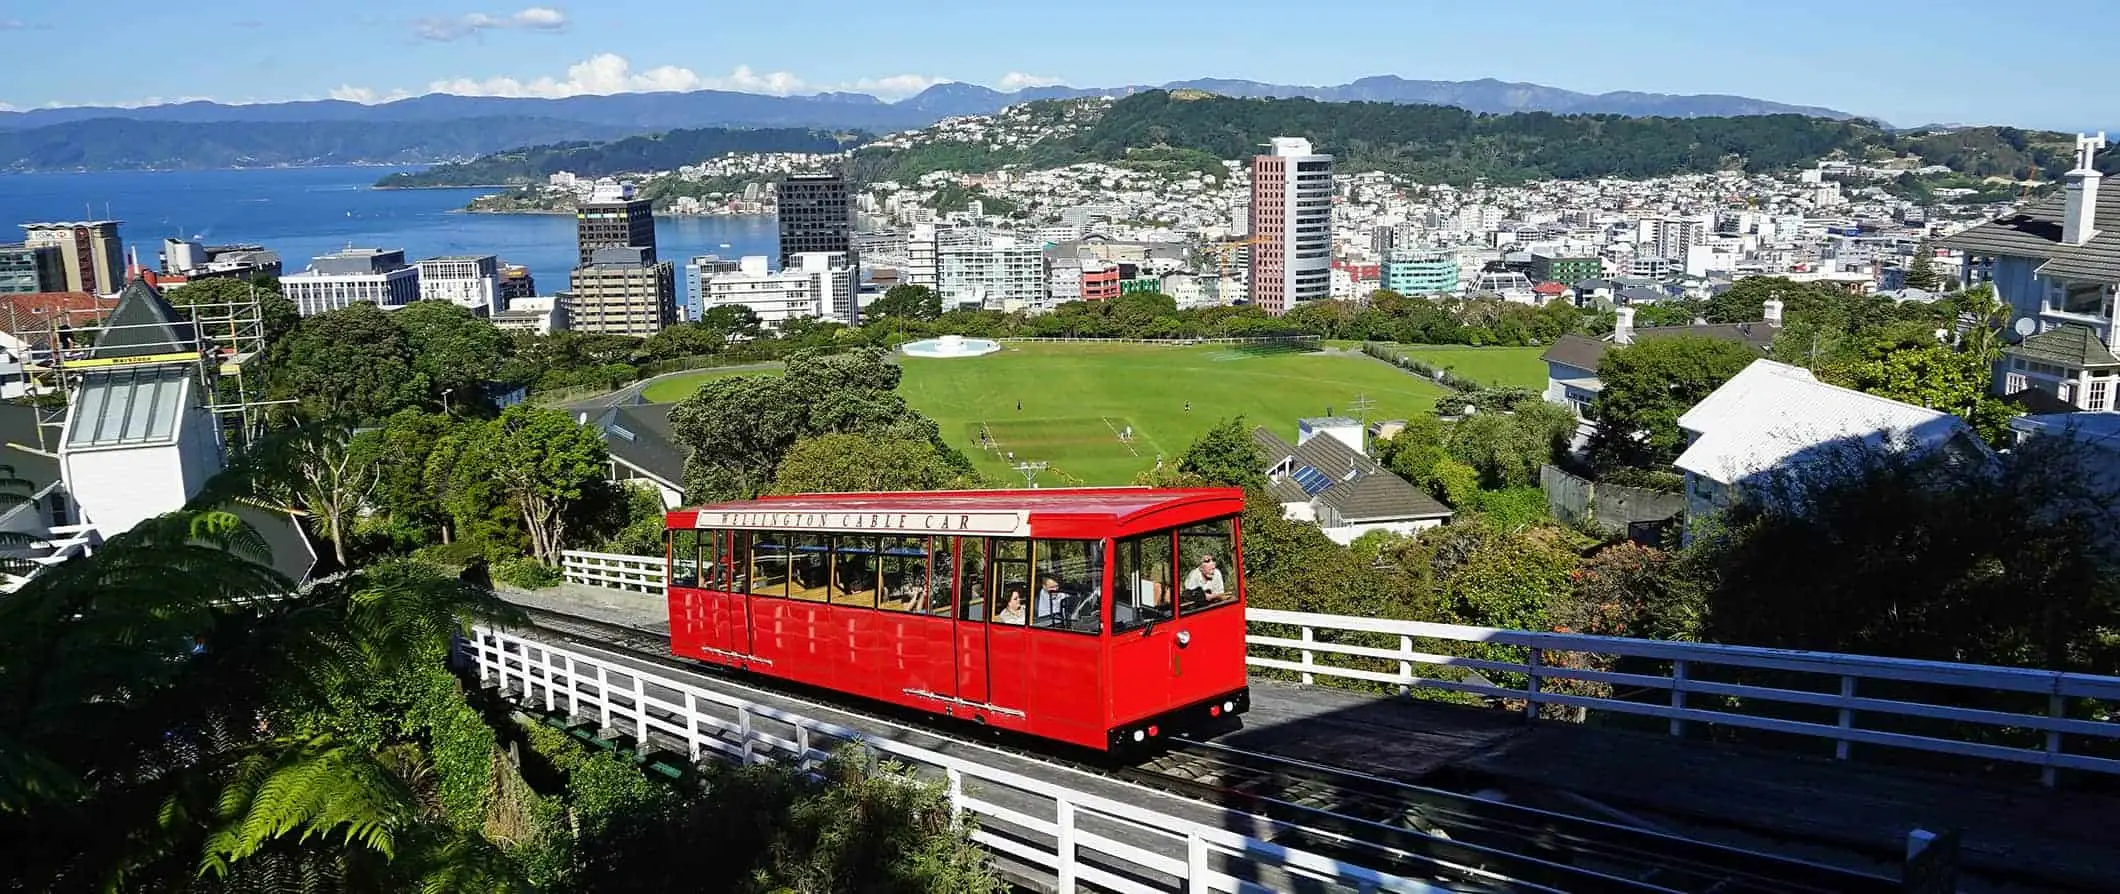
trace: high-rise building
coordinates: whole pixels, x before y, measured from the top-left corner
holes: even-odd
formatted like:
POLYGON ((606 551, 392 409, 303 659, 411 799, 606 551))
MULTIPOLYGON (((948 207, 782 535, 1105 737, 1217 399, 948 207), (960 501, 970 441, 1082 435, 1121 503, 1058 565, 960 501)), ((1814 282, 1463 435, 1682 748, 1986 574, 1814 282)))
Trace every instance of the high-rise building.
POLYGON ((945 308, 968 307, 1013 311, 1048 307, 1046 263, 1042 246, 1021 240, 1012 235, 991 234, 976 230, 953 230, 938 244, 939 282, 937 290, 945 308))
POLYGON ((592 255, 591 262, 575 269, 567 307, 568 328, 579 332, 647 337, 676 322, 674 264, 653 261, 653 248, 640 246, 602 247, 592 255))
POLYGON ((780 266, 787 268, 796 254, 815 252, 851 253, 852 218, 848 198, 848 184, 840 173, 801 173, 789 175, 776 186, 780 246, 780 266))
POLYGON ((294 303, 301 315, 308 316, 341 309, 359 303, 375 304, 385 309, 395 309, 420 298, 419 269, 404 262, 404 250, 348 249, 313 258, 310 266, 302 272, 281 278, 282 293, 294 303))
POLYGON ((652 204, 649 200, 634 198, 631 184, 599 182, 588 200, 577 206, 579 264, 590 265, 597 249, 609 247, 636 247, 646 249, 646 263, 656 263, 656 241, 652 204))
POLYGON ((499 293, 499 261, 495 255, 461 256, 444 256, 420 260, 417 265, 420 300, 437 300, 450 302, 487 317, 505 308, 499 293))
POLYGON ((1252 161, 1251 234, 1257 241, 1252 245, 1249 295, 1255 305, 1277 316, 1300 302, 1330 298, 1331 290, 1331 259, 1332 157, 1314 153, 1310 142, 1304 138, 1276 137, 1269 142, 1270 154, 1256 156, 1252 161))
POLYGON ((512 300, 536 297, 536 282, 528 267, 523 265, 504 264, 500 266, 498 287, 501 304, 505 309, 512 300))
POLYGON ((1558 282, 1568 285, 1602 276, 1602 260, 1595 256, 1555 256, 1533 251, 1529 265, 1528 276, 1536 282, 1558 282))
POLYGON ((904 276, 905 283, 939 289, 938 230, 934 224, 922 223, 914 225, 907 241, 907 252, 908 264, 904 276))
POLYGON ((61 251, 56 245, 0 244, 0 295, 11 294, 62 292, 67 291, 65 271, 61 251))
POLYGON ((123 287, 126 268, 118 228, 122 221, 101 220, 97 221, 34 223, 22 224, 28 245, 50 245, 59 249, 65 279, 64 288, 69 291, 111 294, 123 287))
POLYGON ((777 329, 792 319, 809 318, 852 324, 859 321, 854 269, 847 254, 816 252, 796 254, 793 264, 777 272, 768 271, 766 256, 747 256, 738 261, 734 270, 703 272, 701 299, 703 309, 736 305, 748 307, 766 327, 777 329))

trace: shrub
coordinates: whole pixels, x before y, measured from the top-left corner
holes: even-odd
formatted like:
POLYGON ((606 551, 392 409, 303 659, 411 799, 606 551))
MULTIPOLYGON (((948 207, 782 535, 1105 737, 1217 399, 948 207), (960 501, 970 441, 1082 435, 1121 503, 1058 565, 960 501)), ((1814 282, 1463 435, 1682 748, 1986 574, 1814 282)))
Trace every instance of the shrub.
POLYGON ((555 586, 562 582, 562 575, 555 569, 532 558, 518 556, 507 559, 495 564, 492 568, 492 576, 502 583, 525 589, 543 589, 555 586))

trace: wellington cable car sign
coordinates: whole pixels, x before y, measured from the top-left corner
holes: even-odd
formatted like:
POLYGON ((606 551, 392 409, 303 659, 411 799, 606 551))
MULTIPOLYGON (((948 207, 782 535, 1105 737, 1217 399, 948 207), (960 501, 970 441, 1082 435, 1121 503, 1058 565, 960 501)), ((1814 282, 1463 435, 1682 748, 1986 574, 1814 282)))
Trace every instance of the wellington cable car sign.
POLYGON ((900 534, 965 534, 995 536, 1022 536, 1028 533, 1027 512, 986 511, 878 512, 841 511, 722 511, 702 510, 697 513, 694 527, 701 529, 717 528, 796 531, 869 531, 900 534))

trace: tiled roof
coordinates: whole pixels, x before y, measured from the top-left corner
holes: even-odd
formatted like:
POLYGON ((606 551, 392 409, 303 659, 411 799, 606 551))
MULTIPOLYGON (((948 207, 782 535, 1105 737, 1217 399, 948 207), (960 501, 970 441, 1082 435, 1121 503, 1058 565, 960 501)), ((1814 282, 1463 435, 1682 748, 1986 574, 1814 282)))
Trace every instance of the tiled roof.
POLYGON ((1261 426, 1253 430, 1253 441, 1262 447, 1269 470, 1285 458, 1296 468, 1310 467, 1327 483, 1315 492, 1306 491, 1292 475, 1277 476, 1269 483, 1273 495, 1283 503, 1316 502, 1336 513, 1343 523, 1404 519, 1444 518, 1454 514, 1449 508, 1348 445, 1330 436, 1319 435, 1293 447, 1261 426))
POLYGON ((1807 369, 1758 359, 1680 417, 1679 427, 1699 435, 1673 464, 1681 470, 1727 486, 1786 463, 1823 446, 1847 441, 1879 445, 1905 437, 1921 447, 1935 447, 1971 431, 1963 421, 1953 415, 1818 381, 1807 369))
POLYGON ((2065 193, 2058 193, 2009 215, 1973 227, 1940 241, 1939 246, 1985 255, 2022 257, 2046 260, 2038 272, 2055 277, 2102 282, 2120 281, 2120 185, 2101 189, 2094 210, 2098 229, 2084 245, 2066 245, 2061 242, 2065 193))
MULTIPOLYGON (((1638 342, 1685 336, 1698 336, 1746 344, 1763 355, 1769 351, 1780 328, 1761 322, 1739 322, 1639 328, 1633 331, 1633 341, 1638 342)), ((1613 342, 1568 333, 1560 337, 1541 357, 1545 360, 1596 373, 1606 352, 1617 346, 1613 342)))
POLYGON ((1541 358, 1548 363, 1557 363, 1595 373, 1603 355, 1610 345, 1606 342, 1573 333, 1561 335, 1541 358))
POLYGON ((87 292, 46 292, 42 293, 19 293, 0 296, 0 329, 30 344, 45 345, 52 327, 62 323, 77 328, 94 323, 111 312, 117 303, 115 299, 100 298, 87 292))
POLYGON ((2005 348, 2005 354, 2036 361, 2060 364, 2079 369, 2090 369, 2120 367, 2120 361, 2089 327, 2070 324, 2029 336, 2016 345, 2005 348))

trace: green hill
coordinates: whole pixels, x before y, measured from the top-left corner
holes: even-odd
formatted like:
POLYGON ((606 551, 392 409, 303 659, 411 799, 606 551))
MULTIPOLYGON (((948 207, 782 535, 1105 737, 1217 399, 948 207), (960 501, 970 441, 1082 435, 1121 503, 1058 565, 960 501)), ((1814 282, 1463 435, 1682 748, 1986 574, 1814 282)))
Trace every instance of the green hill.
POLYGON ((553 173, 567 170, 583 177, 670 170, 731 153, 834 153, 868 141, 869 135, 858 133, 842 134, 802 128, 749 129, 705 128, 672 131, 605 142, 574 141, 494 152, 468 162, 440 165, 421 172, 396 173, 376 184, 385 188, 510 185, 542 182, 553 173))

